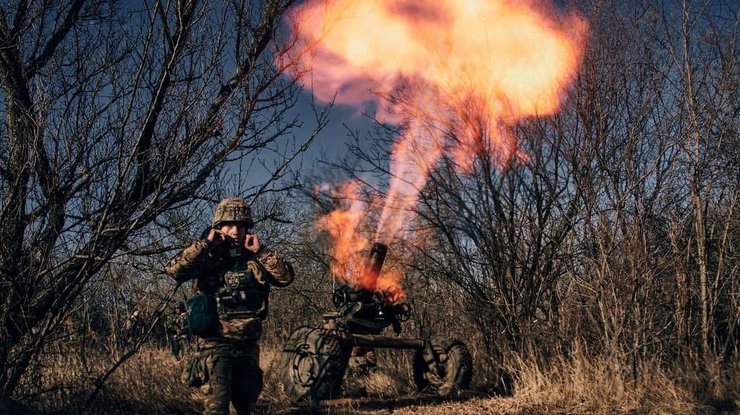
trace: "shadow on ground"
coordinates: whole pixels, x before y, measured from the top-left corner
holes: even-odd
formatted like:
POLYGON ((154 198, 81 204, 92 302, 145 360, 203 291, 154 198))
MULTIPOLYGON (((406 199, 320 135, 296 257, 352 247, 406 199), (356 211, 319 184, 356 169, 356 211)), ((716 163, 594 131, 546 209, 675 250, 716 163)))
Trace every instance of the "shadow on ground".
POLYGON ((397 397, 393 397, 382 399, 377 397, 356 399, 346 398, 324 401, 317 405, 306 407, 291 407, 280 409, 274 407, 270 408, 265 407, 261 408, 260 414, 292 415, 315 415, 334 414, 355 415, 375 413, 392 413, 397 410, 406 409, 411 409, 416 406, 425 406, 437 404, 444 402, 462 402, 482 396, 480 394, 470 393, 465 393, 455 399, 443 398, 433 395, 420 395, 397 397))

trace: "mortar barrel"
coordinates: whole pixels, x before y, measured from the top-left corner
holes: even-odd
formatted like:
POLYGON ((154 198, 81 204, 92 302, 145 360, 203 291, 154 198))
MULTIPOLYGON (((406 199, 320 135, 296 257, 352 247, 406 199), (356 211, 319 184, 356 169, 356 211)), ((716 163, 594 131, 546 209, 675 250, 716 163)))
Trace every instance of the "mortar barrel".
POLYGON ((374 287, 383 265, 387 252, 387 246, 384 244, 375 242, 373 245, 365 265, 364 273, 365 287, 374 287))

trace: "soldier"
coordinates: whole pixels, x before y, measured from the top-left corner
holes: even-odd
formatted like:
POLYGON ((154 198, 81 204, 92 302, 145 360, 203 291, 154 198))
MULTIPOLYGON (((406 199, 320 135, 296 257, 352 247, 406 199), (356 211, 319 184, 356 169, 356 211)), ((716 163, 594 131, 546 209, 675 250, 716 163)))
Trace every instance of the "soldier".
POLYGON ((137 307, 130 316, 128 316, 124 324, 123 331, 123 335, 120 342, 122 346, 133 339, 138 337, 140 328, 140 313, 137 307))
POLYGON ((186 321, 186 307, 184 303, 180 302, 173 308, 172 313, 167 320, 166 324, 166 328, 170 343, 172 353, 178 361, 183 357, 188 341, 186 321))
POLYGON ((265 248, 256 235, 246 233, 253 227, 251 209, 242 198, 223 199, 216 207, 211 229, 205 238, 190 245, 168 263, 166 271, 179 282, 195 279, 198 295, 188 300, 188 327, 190 332, 198 336, 198 345, 201 361, 205 367, 207 382, 200 387, 206 397, 205 414, 228 414, 230 400, 240 415, 251 413, 262 388, 262 372, 259 366, 259 340, 262 330, 262 323, 267 317, 270 285, 285 287, 294 280, 293 267, 279 255, 265 248))

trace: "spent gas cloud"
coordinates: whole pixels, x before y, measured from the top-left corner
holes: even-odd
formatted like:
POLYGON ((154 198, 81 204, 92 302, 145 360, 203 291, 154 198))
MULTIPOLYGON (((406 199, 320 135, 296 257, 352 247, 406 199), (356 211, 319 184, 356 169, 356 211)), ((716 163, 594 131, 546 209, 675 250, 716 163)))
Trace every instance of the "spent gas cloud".
MULTIPOLYGON (((403 226, 411 221, 419 193, 442 156, 448 156, 462 172, 471 172, 479 157, 486 157, 503 169, 513 161, 528 157, 519 150, 511 127, 525 118, 550 115, 558 109, 565 89, 574 76, 579 63, 587 24, 576 14, 568 14, 543 1, 487 0, 322 0, 305 2, 289 14, 300 45, 300 68, 310 70, 310 75, 299 79, 320 100, 363 107, 372 102, 380 121, 397 125, 403 129, 392 148, 390 183, 374 239, 387 244, 399 236, 408 237, 403 226)), ((333 212, 322 221, 345 220, 345 216, 333 212)), ((334 257, 339 261, 349 259, 344 255, 354 250, 342 248, 346 251, 334 257)))

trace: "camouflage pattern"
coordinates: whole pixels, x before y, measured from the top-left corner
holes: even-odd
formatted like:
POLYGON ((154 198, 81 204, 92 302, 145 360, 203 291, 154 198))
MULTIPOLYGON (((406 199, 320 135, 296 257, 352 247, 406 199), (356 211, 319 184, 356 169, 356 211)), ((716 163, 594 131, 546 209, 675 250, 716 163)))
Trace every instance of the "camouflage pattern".
POLYGON ((166 272, 179 282, 194 280, 198 293, 215 297, 218 305, 218 317, 220 328, 216 335, 206 338, 198 338, 197 345, 207 380, 201 388, 206 398, 206 414, 228 414, 230 400, 240 414, 249 414, 262 388, 262 373, 259 367, 259 347, 257 343, 262 333, 262 322, 267 316, 267 298, 270 286, 285 287, 294 280, 293 267, 278 254, 264 248, 255 254, 242 247, 227 243, 217 246, 205 238, 187 247, 166 265, 166 272), (234 287, 229 284, 236 274, 237 282, 252 281, 248 284, 236 284, 246 298, 254 297, 265 303, 255 314, 241 313, 242 309, 227 309, 223 294, 234 287))
POLYGON ((188 348, 189 342, 186 321, 186 315, 184 303, 173 310, 166 320, 166 331, 170 344, 172 353, 178 361, 181 359, 188 348))
MULTIPOLYGON (((197 290, 203 294, 215 296, 224 285, 224 275, 236 268, 246 267, 252 274, 257 282, 264 286, 270 285, 284 288, 294 280, 294 272, 292 266, 279 255, 266 249, 262 249, 258 254, 252 254, 238 247, 230 247, 226 244, 216 247, 210 242, 204 239, 196 242, 185 249, 167 264, 166 272, 179 282, 195 279, 197 290), (237 255, 232 255, 228 252, 237 250, 237 255)), ((261 337, 262 322, 263 318, 256 317, 248 318, 220 318, 221 329, 219 335, 209 339, 217 342, 234 340, 239 341, 254 340, 261 337)))
POLYGON ((222 200, 216 207, 212 223, 212 227, 216 228, 225 222, 242 223, 248 228, 252 228, 254 224, 252 218, 251 209, 247 203, 242 198, 232 198, 222 200))
POLYGON ((208 375, 208 381, 199 388, 205 397, 205 415, 229 414, 229 403, 231 402, 239 415, 251 414, 262 388, 263 373, 259 366, 259 346, 255 341, 244 345, 216 344, 201 350, 201 357, 208 375))

